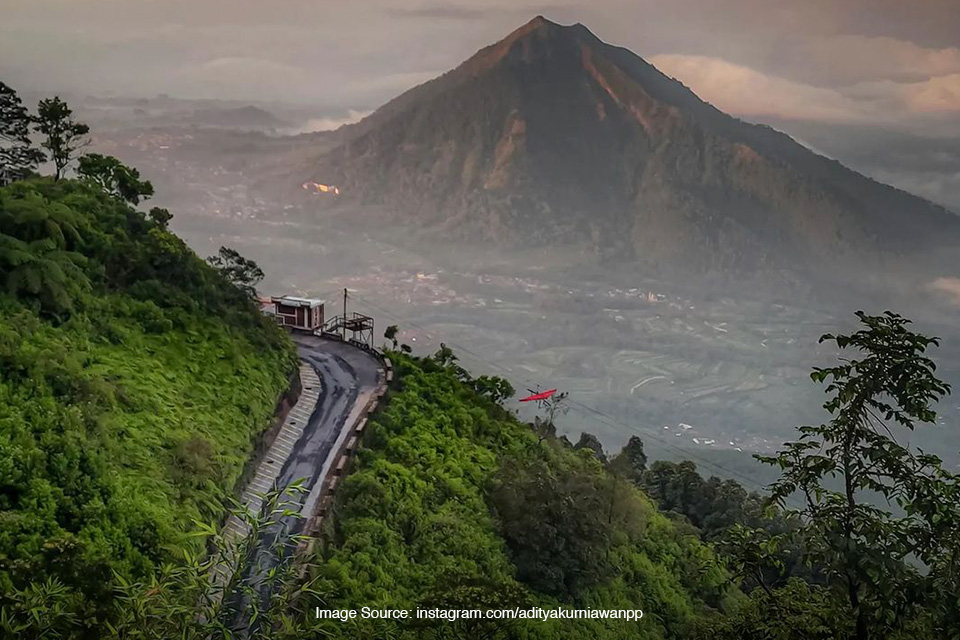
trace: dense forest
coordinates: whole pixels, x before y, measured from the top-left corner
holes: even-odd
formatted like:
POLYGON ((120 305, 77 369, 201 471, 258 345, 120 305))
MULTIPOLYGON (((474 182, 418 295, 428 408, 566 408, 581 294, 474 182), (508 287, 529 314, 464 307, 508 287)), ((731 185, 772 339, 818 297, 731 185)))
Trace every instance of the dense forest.
MULTIPOLYGON (((416 358, 391 326, 385 333, 396 374, 387 396, 372 420, 311 553, 287 558, 268 578, 274 587, 244 620, 258 627, 252 636, 234 613, 244 601, 242 579, 254 536, 243 543, 225 597, 211 598, 211 575, 224 545, 219 528, 246 460, 296 367, 291 341, 252 304, 260 269, 229 248, 204 262, 168 229, 170 212, 135 208, 154 194, 151 184, 113 157, 81 153, 87 129, 58 98, 43 101, 31 115, 8 86, 0 87, 0 638, 263 638, 650 638, 797 640, 960 638, 960 481, 933 456, 904 445, 913 429, 937 427, 936 405, 951 389, 937 378, 931 351, 938 345, 897 314, 859 315, 860 329, 850 335, 825 335, 845 356, 833 366, 813 370, 812 381, 825 386, 825 423, 799 427, 797 439, 764 460, 781 474, 767 496, 748 492, 735 482, 702 477, 692 463, 649 462, 639 437, 611 456, 587 433, 574 443, 556 433, 553 418, 564 410, 565 393, 552 397, 532 424, 522 422, 502 404, 514 393, 507 381, 465 372, 450 349, 416 358), (317 620, 315 609, 485 609, 542 608, 643 609, 641 620, 317 620), (53 164, 53 176, 37 175, 45 159, 53 164)), ((270 495, 262 514, 240 514, 259 532, 286 513, 280 495, 270 495)))

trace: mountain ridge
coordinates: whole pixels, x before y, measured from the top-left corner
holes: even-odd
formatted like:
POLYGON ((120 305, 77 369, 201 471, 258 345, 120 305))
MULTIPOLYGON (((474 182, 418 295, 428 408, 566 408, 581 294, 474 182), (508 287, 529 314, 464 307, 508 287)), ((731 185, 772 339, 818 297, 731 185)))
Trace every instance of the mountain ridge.
POLYGON ((770 127, 742 122, 698 98, 693 92, 626 49, 603 43, 583 25, 562 26, 538 16, 445 74, 405 92, 344 133, 342 142, 310 161, 316 180, 341 186, 341 205, 379 205, 387 222, 416 225, 453 239, 501 244, 566 244, 586 241, 600 254, 688 267, 740 271, 809 263, 854 264, 917 254, 932 245, 960 246, 960 219, 939 206, 870 179, 817 154, 770 127))

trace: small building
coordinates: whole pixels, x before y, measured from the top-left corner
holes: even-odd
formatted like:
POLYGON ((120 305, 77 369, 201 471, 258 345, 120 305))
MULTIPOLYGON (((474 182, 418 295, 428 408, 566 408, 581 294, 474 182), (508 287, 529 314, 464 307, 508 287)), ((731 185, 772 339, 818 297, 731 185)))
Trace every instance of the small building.
POLYGON ((279 324, 286 327, 307 331, 315 331, 321 329, 324 324, 324 309, 325 301, 320 299, 314 299, 291 296, 271 297, 274 308, 274 313, 279 324))

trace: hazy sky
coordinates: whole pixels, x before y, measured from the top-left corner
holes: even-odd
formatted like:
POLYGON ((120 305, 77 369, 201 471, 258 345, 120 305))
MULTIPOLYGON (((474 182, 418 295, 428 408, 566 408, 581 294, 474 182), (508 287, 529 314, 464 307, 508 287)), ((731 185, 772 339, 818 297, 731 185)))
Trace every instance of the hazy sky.
MULTIPOLYGON (((528 2, 524 0, 429 1, 393 0, 0 0, 0 78, 26 90, 177 96, 290 101, 363 113, 404 90, 452 67, 539 13, 560 23, 582 22, 606 41, 630 48, 726 111, 755 120, 790 120, 903 132, 944 139, 960 139, 960 0, 612 0, 528 2)), ((948 166, 960 155, 945 157, 931 159, 948 168, 934 176, 942 188, 960 190, 960 165, 951 173, 948 166)))

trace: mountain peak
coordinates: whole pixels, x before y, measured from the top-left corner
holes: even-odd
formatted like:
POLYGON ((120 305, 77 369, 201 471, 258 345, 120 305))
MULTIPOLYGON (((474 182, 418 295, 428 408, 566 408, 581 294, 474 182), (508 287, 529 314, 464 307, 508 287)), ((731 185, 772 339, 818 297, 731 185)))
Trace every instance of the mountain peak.
POLYGON ((516 42, 525 38, 532 34, 536 34, 540 37, 544 37, 552 34, 557 34, 566 27, 564 27, 547 19, 540 14, 528 22, 516 29, 499 42, 491 46, 494 48, 508 48, 516 42))
POLYGON ((569 244, 591 242, 598 254, 638 259, 652 265, 711 270, 765 269, 784 264, 858 263, 865 256, 894 256, 960 238, 960 221, 930 204, 871 181, 813 153, 772 129, 747 124, 720 112, 632 52, 605 44, 582 25, 563 26, 538 15, 497 43, 484 48, 457 69, 403 94, 358 125, 316 165, 323 181, 338 184, 347 199, 383 207, 453 237, 502 243, 569 244))
POLYGON ((536 32, 551 36, 557 36, 566 35, 575 37, 583 33, 590 33, 588 29, 583 25, 579 23, 571 25, 563 25, 552 21, 546 18, 542 15, 538 15, 515 30, 504 39, 504 41, 514 41, 528 35, 536 32))
POLYGON ((585 35, 593 35, 582 25, 562 25, 549 20, 542 15, 538 15, 509 34, 500 41, 481 50, 463 65, 471 70, 477 72, 492 68, 505 59, 513 51, 521 51, 524 58, 528 59, 534 54, 530 53, 536 49, 542 52, 562 43, 575 43, 585 35))
POLYGON ((533 29, 545 27, 552 25, 553 26, 559 26, 558 24, 551 21, 547 19, 542 15, 537 15, 527 23, 520 29, 526 28, 533 29))

